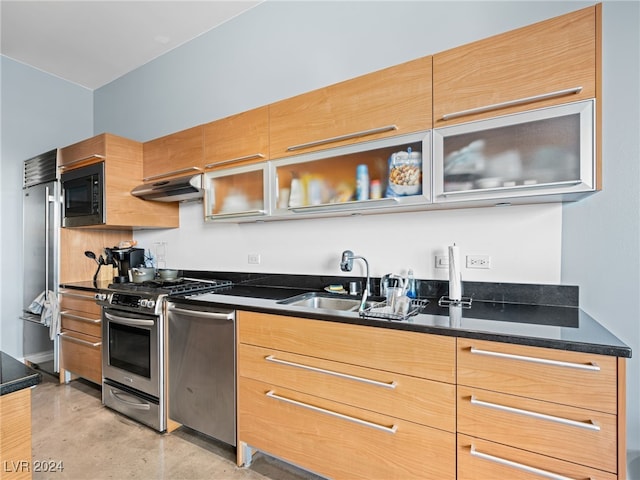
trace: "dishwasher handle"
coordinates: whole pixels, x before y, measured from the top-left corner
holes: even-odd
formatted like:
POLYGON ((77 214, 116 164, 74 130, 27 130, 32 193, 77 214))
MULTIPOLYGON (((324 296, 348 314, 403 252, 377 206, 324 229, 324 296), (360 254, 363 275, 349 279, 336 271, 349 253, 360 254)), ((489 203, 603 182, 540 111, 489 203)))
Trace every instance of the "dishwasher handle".
POLYGON ((175 306, 176 305, 168 304, 167 310, 172 312, 184 314, 196 317, 205 318, 213 320, 234 320, 235 316, 235 311, 233 310, 215 311, 217 312, 207 311, 203 311, 187 309, 180 308, 175 306))

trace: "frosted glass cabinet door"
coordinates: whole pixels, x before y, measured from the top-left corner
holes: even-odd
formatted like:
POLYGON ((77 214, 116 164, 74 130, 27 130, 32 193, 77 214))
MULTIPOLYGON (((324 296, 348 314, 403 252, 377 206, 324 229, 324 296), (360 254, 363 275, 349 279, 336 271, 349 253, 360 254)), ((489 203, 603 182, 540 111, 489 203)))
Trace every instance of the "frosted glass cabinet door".
POLYGON ((590 100, 561 106, 542 109, 438 129, 434 130, 434 162, 435 202, 457 202, 488 199, 502 199, 544 195, 557 195, 559 199, 567 194, 593 191, 595 187, 594 101, 590 100))
POLYGON ((237 221, 247 220, 262 217, 268 214, 269 195, 268 180, 268 163, 209 172, 205 174, 205 220, 210 221, 227 219, 237 221))
POLYGON ((344 212, 363 213, 383 209, 397 210, 430 203, 431 187, 431 131, 425 131, 416 133, 305 154, 273 161, 273 172, 275 189, 272 210, 278 217, 314 215, 339 215, 344 212))

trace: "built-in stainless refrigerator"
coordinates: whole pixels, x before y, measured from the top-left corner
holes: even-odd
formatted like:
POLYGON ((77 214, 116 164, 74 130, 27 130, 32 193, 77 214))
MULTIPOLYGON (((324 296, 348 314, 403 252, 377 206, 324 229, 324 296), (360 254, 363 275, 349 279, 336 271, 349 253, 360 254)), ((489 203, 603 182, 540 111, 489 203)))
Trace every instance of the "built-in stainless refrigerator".
POLYGON ((53 373, 58 372, 58 339, 55 331, 56 319, 53 330, 43 322, 43 318, 39 310, 45 300, 57 303, 58 281, 60 209, 60 188, 57 173, 57 150, 53 150, 36 157, 24 161, 23 190, 23 302, 21 319, 23 323, 23 356, 26 361, 45 372, 53 373))

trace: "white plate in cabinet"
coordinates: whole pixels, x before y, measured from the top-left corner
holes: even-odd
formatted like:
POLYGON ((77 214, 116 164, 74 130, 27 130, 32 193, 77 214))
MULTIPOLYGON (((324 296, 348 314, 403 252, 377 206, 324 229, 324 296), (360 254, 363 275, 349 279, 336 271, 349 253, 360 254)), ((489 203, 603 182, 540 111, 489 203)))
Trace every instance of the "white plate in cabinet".
POLYGON ((498 479, 521 480, 538 480, 542 479, 565 480, 590 479, 596 480, 617 480, 616 475, 573 463, 560 460, 492 442, 485 441, 480 439, 458 434, 457 480, 477 480, 498 479))
POLYGON ((492 205, 507 203, 526 203, 573 200, 596 190, 597 173, 595 141, 595 99, 558 106, 539 109, 436 129, 433 134, 434 203, 492 205))
POLYGON ((455 434, 432 428, 287 389, 241 377, 239 383, 239 442, 327 477, 336 479, 435 480, 455 480, 455 434))
POLYGON ((230 221, 234 222, 253 221, 263 219, 269 215, 270 196, 269 179, 269 162, 247 166, 209 171, 204 174, 205 184, 204 206, 205 210, 204 215, 206 221, 230 221))
POLYGON ((334 216, 342 214, 367 213, 383 210, 397 210, 422 208, 431 203, 431 131, 421 132, 299 155, 273 161, 273 170, 275 190, 273 199, 272 210, 278 217, 299 218, 310 216, 334 216), (380 197, 372 196, 373 188, 369 188, 369 195, 360 199, 356 196, 357 170, 359 165, 366 165, 370 182, 377 180, 380 186, 380 197), (396 152, 420 152, 420 165, 389 165, 389 158, 396 152), (402 173, 407 180, 401 185, 393 185, 397 193, 387 192, 393 169, 398 169, 398 174, 402 173))

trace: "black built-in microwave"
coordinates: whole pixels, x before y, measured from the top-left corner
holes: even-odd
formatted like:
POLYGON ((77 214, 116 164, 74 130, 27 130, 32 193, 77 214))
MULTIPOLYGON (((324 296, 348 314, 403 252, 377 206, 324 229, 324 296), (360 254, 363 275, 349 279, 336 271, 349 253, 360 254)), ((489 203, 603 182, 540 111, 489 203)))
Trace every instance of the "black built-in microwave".
POLYGON ((61 178, 62 196, 63 200, 62 223, 63 227, 73 227, 105 224, 104 161, 62 173, 61 178))

